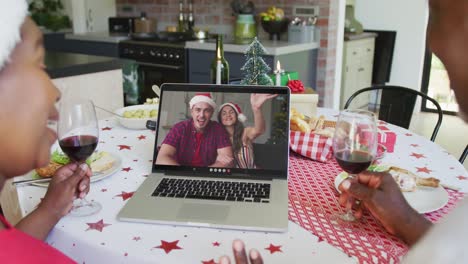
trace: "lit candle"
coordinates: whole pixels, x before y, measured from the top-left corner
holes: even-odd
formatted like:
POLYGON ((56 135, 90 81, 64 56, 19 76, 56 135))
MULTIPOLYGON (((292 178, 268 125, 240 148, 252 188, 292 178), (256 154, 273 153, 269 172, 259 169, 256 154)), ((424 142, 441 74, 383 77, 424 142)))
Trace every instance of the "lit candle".
POLYGON ((277 86, 281 86, 281 75, 284 71, 281 68, 280 62, 278 59, 275 72, 276 76, 276 81, 275 85, 277 86))

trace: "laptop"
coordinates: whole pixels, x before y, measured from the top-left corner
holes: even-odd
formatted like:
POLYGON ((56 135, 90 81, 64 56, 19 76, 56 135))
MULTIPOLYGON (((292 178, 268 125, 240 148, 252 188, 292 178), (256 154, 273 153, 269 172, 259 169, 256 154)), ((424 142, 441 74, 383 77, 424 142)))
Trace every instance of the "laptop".
POLYGON ((118 214, 117 218, 122 221, 248 230, 278 232, 288 231, 288 195, 289 123, 289 91, 288 87, 227 85, 183 84, 162 84, 155 140, 152 172, 118 214), (243 122, 244 130, 255 131, 254 113, 250 101, 252 94, 276 94, 276 97, 267 99, 260 109, 264 122, 260 133, 249 133, 254 135, 251 146, 243 148, 243 152, 235 157, 222 117, 218 118, 219 107, 226 103, 237 108, 238 116, 244 115, 247 119, 243 122), (207 105, 214 106, 211 117, 207 105), (201 129, 203 135, 201 141, 198 135, 201 129), (231 153, 231 159, 225 157, 225 153, 231 153), (209 121, 200 117, 201 112, 209 121))

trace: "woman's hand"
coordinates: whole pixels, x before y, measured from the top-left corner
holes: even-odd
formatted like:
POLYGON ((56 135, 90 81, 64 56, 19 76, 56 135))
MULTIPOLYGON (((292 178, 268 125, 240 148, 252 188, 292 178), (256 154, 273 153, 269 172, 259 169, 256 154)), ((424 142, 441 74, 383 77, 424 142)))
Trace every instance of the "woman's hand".
POLYGON ((92 174, 91 170, 85 162, 79 166, 75 162, 64 166, 57 170, 50 183, 46 194, 39 207, 46 209, 47 212, 51 213, 60 218, 66 215, 72 208, 74 199, 79 198, 83 198, 89 192, 90 178, 92 174))
MULTIPOLYGON (((414 244, 430 227, 431 223, 412 208, 405 199, 399 187, 390 174, 386 173, 369 172, 365 171, 357 176, 357 181, 345 180, 340 186, 341 194, 339 200, 340 204, 345 206, 350 207, 350 203, 354 203, 354 199, 360 200, 363 205, 369 210, 374 217, 378 219, 389 233, 396 235, 401 238, 410 245, 414 244)), ((355 213, 355 217, 362 218, 362 206, 355 213)))
MULTIPOLYGON (((234 240, 232 246, 234 255, 234 259, 236 264, 263 264, 263 261, 261 256, 259 252, 255 249, 251 249, 249 253, 249 258, 247 258, 245 247, 244 243, 240 240, 234 240)), ((228 256, 222 256, 219 261, 219 264, 231 264, 230 260, 228 256)))
POLYGON ((260 94, 252 93, 250 97, 250 99, 251 105, 253 110, 257 110, 260 109, 264 102, 277 96, 277 94, 260 94))

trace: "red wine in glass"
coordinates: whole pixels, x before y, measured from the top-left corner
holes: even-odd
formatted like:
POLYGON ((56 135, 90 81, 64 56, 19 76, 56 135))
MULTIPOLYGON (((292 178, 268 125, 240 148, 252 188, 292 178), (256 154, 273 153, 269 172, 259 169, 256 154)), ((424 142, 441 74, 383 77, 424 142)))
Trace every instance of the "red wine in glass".
POLYGON ((98 140, 97 136, 87 135, 77 135, 71 136, 59 140, 59 144, 64 153, 72 160, 79 163, 85 162, 88 157, 93 153, 97 146, 98 140))
POLYGON ((340 151, 335 153, 335 157, 340 167, 346 172, 350 174, 357 174, 367 169, 370 165, 373 159, 372 155, 365 151, 358 151, 360 150, 351 151, 349 150, 340 151))
MULTIPOLYGON (((57 129, 60 147, 65 154, 69 157, 71 161, 80 164, 84 163, 93 153, 98 145, 99 131, 94 105, 91 100, 81 98, 65 94, 62 99, 59 110, 59 119, 57 125, 57 129)), ((89 201, 84 198, 75 200, 70 215, 79 216, 86 216, 94 214, 100 211, 102 207, 97 201, 89 201)))
MULTIPOLYGON (((368 168, 376 156, 377 150, 377 130, 375 116, 373 113, 363 110, 348 110, 340 111, 333 138, 333 146, 334 156, 338 164, 344 171, 348 173, 348 178, 355 181, 357 175, 368 168)), ((349 209, 346 214, 340 215, 337 218, 347 222, 351 222, 356 220, 352 211, 349 209)))

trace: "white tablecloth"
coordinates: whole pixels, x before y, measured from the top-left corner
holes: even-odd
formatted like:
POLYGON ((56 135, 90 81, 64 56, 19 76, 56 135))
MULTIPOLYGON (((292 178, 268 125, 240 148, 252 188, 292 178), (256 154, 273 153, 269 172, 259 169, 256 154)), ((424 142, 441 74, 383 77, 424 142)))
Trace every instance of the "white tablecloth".
MULTIPOLYGON (((267 263, 325 263, 348 263, 357 261, 290 221, 288 233, 249 232, 203 228, 121 222, 116 219, 118 212, 151 171, 151 166, 155 134, 148 130, 128 130, 117 124, 114 119, 100 122, 101 131, 98 150, 111 152, 122 157, 122 169, 111 176, 92 183, 88 199, 98 201, 104 207, 98 214, 86 217, 78 217, 66 216, 60 221, 49 235, 47 242, 80 263, 214 263, 222 255, 227 254, 232 255, 231 246, 233 240, 240 237, 249 248, 253 247, 259 250, 267 263)), ((45 193, 45 188, 30 186, 19 186, 18 191, 21 209, 26 214, 35 208, 45 193)), ((148 210, 159 210, 156 208, 148 208, 148 210)))

